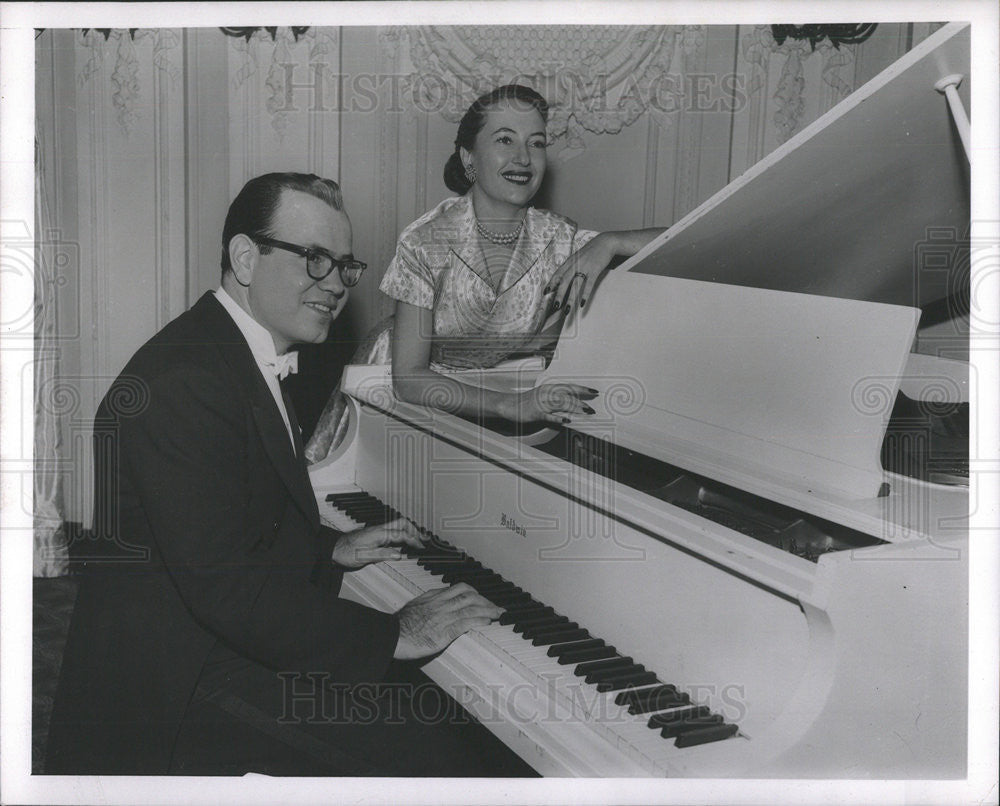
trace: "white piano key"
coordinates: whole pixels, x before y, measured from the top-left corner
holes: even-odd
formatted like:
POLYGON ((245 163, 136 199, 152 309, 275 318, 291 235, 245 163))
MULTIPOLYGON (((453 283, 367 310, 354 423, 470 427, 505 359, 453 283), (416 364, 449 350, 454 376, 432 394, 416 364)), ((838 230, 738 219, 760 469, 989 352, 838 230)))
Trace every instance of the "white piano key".
POLYGON ((557 659, 547 655, 547 647, 530 647, 530 642, 522 638, 522 642, 529 646, 530 650, 515 648, 507 652, 528 668, 539 680, 539 687, 563 697, 576 715, 587 722, 592 729, 602 734, 620 750, 641 763, 650 763, 666 751, 662 745, 669 744, 657 732, 645 726, 649 716, 628 714, 627 707, 617 705, 614 701, 619 692, 598 692, 596 684, 587 684, 584 679, 574 674, 575 664, 560 665, 557 659))
POLYGON ((342 532, 350 532, 362 527, 362 524, 354 520, 341 510, 330 504, 320 506, 321 519, 324 523, 332 528, 342 532))
MULTIPOLYGON (((651 714, 629 714, 626 706, 618 706, 615 700, 620 691, 598 692, 597 686, 574 674, 576 663, 560 664, 557 658, 548 656, 549 645, 535 646, 520 633, 515 633, 512 625, 492 624, 470 632, 476 635, 477 645, 489 652, 491 666, 517 670, 523 682, 538 693, 537 707, 543 715, 555 711, 575 720, 637 764, 657 775, 667 774, 669 767, 668 760, 677 751, 672 740, 662 738, 659 731, 646 726, 651 714)), ((377 564, 379 572, 390 576, 412 595, 447 586, 439 577, 429 571, 411 557, 377 564)), ((652 688, 660 683, 641 686, 635 689, 652 688)), ((405 598, 397 603, 397 607, 405 603, 405 598)), ((691 748, 682 751, 690 754, 691 748)))
MULTIPOLYGON (((514 632, 513 625, 496 624, 480 631, 494 646, 497 650, 516 660, 538 678, 540 687, 552 686, 580 711, 582 715, 600 723, 597 729, 610 735, 618 748, 630 753, 632 745, 638 744, 642 753, 647 756, 661 749, 659 743, 667 743, 657 731, 647 726, 649 714, 631 715, 626 706, 619 706, 614 702, 620 691, 598 692, 595 684, 589 684, 573 673, 576 664, 559 664, 558 659, 548 656, 549 646, 535 646, 520 633, 514 632)), ((411 581, 421 581, 425 586, 439 583, 439 579, 421 566, 416 560, 405 559, 391 563, 392 567, 411 581)), ((660 683, 636 687, 636 689, 653 688, 660 683)))

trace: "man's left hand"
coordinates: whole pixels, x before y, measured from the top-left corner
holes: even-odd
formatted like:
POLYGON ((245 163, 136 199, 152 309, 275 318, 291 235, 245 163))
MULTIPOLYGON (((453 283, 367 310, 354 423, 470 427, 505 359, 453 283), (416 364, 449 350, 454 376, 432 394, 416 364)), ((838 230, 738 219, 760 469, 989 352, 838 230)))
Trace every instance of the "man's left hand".
POLYGON ((349 569, 357 569, 371 563, 386 560, 398 559, 403 555, 399 547, 407 545, 417 548, 424 546, 426 540, 408 520, 401 518, 383 524, 364 528, 342 535, 334 546, 332 557, 333 562, 342 567, 349 569))

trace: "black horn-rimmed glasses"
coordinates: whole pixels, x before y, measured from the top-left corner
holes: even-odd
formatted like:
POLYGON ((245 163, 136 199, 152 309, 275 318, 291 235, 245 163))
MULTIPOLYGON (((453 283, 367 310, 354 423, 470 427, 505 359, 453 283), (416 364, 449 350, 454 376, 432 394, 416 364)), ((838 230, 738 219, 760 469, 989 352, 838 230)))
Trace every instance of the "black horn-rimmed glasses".
POLYGON ((306 259, 306 269, 310 278, 317 281, 323 280, 336 268, 339 272, 340 279, 344 286, 351 287, 356 285, 367 267, 366 263, 350 257, 345 259, 336 258, 327 250, 317 247, 307 247, 275 239, 265 236, 258 236, 253 238, 254 242, 262 246, 278 248, 298 255, 306 259))

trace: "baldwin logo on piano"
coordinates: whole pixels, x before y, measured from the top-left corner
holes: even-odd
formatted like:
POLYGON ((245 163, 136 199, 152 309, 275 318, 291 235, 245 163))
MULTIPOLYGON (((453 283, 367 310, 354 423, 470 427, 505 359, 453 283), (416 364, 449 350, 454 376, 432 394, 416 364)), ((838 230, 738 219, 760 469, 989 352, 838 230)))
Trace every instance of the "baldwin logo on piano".
POLYGON ((520 536, 526 537, 526 530, 524 526, 520 525, 512 518, 505 513, 501 513, 500 525, 520 536))

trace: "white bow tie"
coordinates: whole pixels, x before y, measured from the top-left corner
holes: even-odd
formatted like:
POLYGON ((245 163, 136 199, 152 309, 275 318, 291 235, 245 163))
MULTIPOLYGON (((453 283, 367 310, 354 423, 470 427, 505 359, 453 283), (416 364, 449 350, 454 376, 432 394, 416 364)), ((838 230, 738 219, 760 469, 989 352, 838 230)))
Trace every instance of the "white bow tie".
POLYGON ((284 379, 290 374, 296 374, 298 370, 298 352, 289 352, 282 355, 276 356, 276 360, 270 365, 279 381, 284 379))

